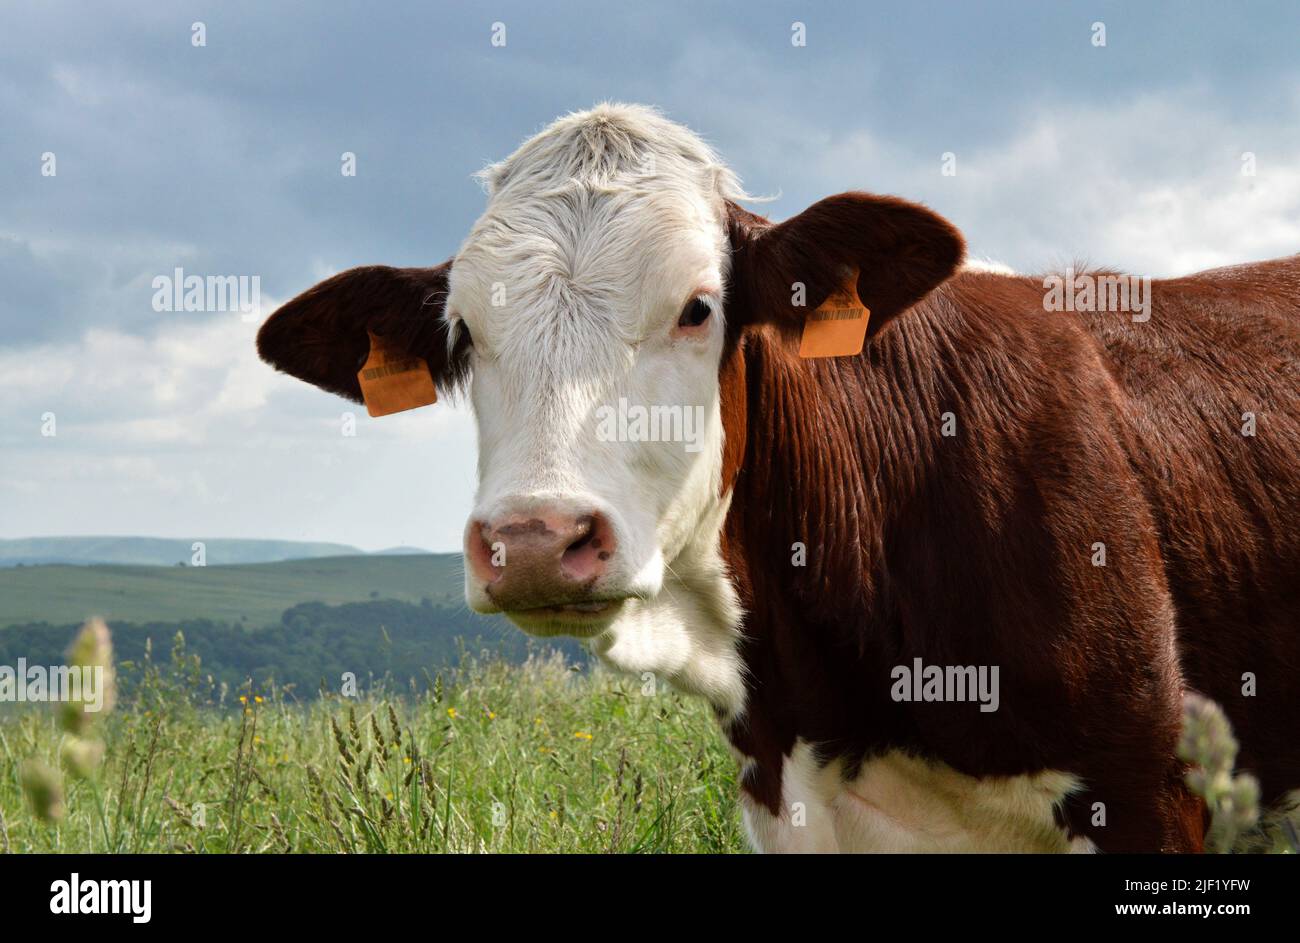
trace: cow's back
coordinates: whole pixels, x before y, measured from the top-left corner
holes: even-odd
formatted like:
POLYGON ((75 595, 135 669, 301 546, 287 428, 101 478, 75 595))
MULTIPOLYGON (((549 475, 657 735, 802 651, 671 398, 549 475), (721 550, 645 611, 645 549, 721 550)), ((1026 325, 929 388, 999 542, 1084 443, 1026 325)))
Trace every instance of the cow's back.
POLYGON ((1217 700, 1230 715, 1243 746, 1239 766, 1259 773, 1268 800, 1300 785, 1300 746, 1294 740, 1300 717, 1300 255, 1284 259, 1217 270, 1151 283, 1149 321, 1134 321, 1129 313, 1078 314, 1083 330, 1100 344, 1104 364, 1115 381, 1129 448, 1157 522, 1170 592, 1176 605, 1181 660, 1187 683, 1217 700))

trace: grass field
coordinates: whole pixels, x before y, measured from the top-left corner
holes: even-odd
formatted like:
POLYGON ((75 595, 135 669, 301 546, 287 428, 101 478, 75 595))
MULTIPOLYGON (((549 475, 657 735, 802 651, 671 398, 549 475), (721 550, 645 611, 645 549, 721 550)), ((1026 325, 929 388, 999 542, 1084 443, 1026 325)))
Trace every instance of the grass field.
MULTIPOLYGON (((705 702, 570 662, 559 652, 530 658, 522 664, 469 656, 432 679, 427 689, 390 690, 381 683, 359 697, 327 692, 307 703, 288 699, 276 687, 232 689, 214 681, 178 633, 169 659, 123 660, 116 690, 124 701, 104 713, 86 714, 75 705, 0 705, 0 852, 227 853, 737 852, 745 850, 736 803, 736 765, 705 702)), ((1233 771, 1238 748, 1225 713, 1211 701, 1189 694, 1179 754, 1190 764, 1187 782, 1210 806, 1207 850, 1300 852, 1300 820, 1275 815, 1260 821, 1259 784, 1248 772, 1233 771)), ((66 654, 70 666, 112 666, 109 628, 98 622, 85 625, 66 654)))
POLYGON ((704 703, 602 673, 577 673, 556 656, 514 667, 498 662, 472 663, 446 678, 441 688, 419 698, 377 695, 355 700, 334 697, 306 706, 284 704, 272 691, 233 696, 220 708, 194 706, 185 670, 151 667, 131 706, 122 706, 99 721, 106 752, 102 767, 88 780, 64 776, 64 813, 58 825, 36 819, 20 785, 20 767, 33 757, 57 770, 63 735, 50 709, 30 709, 0 718, 0 852, 730 852, 743 850, 735 794, 735 766, 704 703))
POLYGON ((460 554, 415 554, 387 556, 353 556, 242 565, 194 567, 48 565, 0 569, 0 626, 43 621, 53 624, 79 623, 91 615, 129 622, 173 621, 200 618, 259 626, 277 623, 284 610, 300 602, 316 600, 332 604, 365 601, 373 596, 415 603, 427 596, 436 603, 462 604, 460 554))

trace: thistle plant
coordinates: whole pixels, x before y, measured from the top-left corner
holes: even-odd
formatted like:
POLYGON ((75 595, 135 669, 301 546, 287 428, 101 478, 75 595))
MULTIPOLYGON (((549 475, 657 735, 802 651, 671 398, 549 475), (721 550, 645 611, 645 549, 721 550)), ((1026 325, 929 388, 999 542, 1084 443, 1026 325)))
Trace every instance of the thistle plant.
POLYGON ((1238 745, 1227 717, 1220 706, 1212 700, 1193 693, 1184 695, 1184 720, 1178 755, 1193 767, 1186 773, 1186 782, 1192 791, 1204 799, 1211 814, 1211 823, 1206 835, 1205 850, 1212 853, 1226 853, 1233 850, 1240 836, 1254 828, 1259 820, 1259 784, 1255 777, 1247 773, 1234 774, 1238 745))

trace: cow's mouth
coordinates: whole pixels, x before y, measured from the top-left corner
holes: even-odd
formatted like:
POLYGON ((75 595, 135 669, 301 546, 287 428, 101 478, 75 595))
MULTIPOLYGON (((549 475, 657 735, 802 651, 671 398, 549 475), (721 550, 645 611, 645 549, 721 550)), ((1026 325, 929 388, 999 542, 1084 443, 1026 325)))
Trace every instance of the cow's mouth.
POLYGON ((625 599, 588 600, 565 604, 508 610, 504 614, 521 629, 529 634, 541 636, 566 635, 582 638, 592 637, 604 631, 623 607, 625 599))

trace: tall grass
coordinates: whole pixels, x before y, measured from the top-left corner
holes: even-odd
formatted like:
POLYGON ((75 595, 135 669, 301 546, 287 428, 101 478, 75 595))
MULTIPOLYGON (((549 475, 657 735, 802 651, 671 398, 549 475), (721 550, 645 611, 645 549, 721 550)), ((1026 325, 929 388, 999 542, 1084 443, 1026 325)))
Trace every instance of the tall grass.
MULTIPOLYGON (((400 694, 380 683, 358 698, 322 691, 319 700, 299 704, 279 689, 231 691, 206 676, 178 633, 169 661, 157 663, 148 648, 143 663, 119 666, 127 694, 108 716, 87 715, 68 704, 55 711, 33 708, 0 714, 0 852, 426 853, 431 852, 735 852, 744 850, 736 802, 736 766, 706 705, 661 687, 570 665, 558 652, 514 665, 488 655, 462 657, 460 667, 400 694)), ((1180 753, 1189 766, 1188 785, 1206 801, 1212 820, 1206 850, 1300 851, 1296 812, 1260 815, 1258 783, 1248 774, 1234 772, 1237 744, 1226 716, 1215 703, 1189 694, 1180 753)), ((111 645, 103 623, 91 622, 68 651, 71 664, 111 664, 111 645)))
POLYGON ((216 707, 196 695, 203 687, 183 649, 170 665, 144 664, 130 700, 100 722, 106 757, 93 776, 62 776, 62 804, 57 820, 45 822, 33 814, 21 784, 23 764, 35 760, 49 771, 57 769, 67 736, 51 710, 27 710, 0 721, 0 850, 19 852, 730 852, 744 849, 735 802, 735 765, 707 708, 699 701, 599 672, 577 671, 555 655, 520 664, 470 658, 422 694, 378 690, 354 699, 330 694, 308 704, 294 704, 276 690, 229 692, 216 707))

